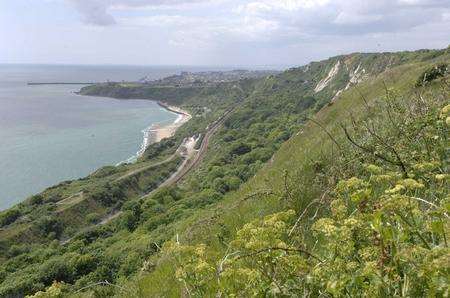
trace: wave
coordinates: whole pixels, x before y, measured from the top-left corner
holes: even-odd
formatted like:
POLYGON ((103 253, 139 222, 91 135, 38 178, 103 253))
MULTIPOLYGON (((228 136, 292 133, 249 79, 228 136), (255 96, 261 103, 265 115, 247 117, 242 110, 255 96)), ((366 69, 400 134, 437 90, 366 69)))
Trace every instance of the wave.
POLYGON ((132 156, 127 159, 116 164, 116 166, 123 164, 136 162, 139 157, 141 157, 147 148, 152 142, 152 134, 155 130, 154 127, 160 123, 161 123, 160 121, 159 123, 155 123, 153 124, 141 131, 143 134, 143 140, 140 146, 140 148, 136 153, 136 154, 132 156))
MULTIPOLYGON (((143 140, 141 144, 140 148, 136 153, 136 154, 132 156, 127 159, 116 164, 116 166, 122 165, 123 164, 132 163, 136 162, 138 158, 142 156, 149 145, 153 143, 152 139, 154 139, 154 133, 157 129, 155 128, 160 126, 158 125, 164 124, 168 125, 166 121, 161 121, 152 124, 146 128, 141 131, 143 134, 143 140)), ((183 116, 178 114, 177 113, 178 117, 170 125, 179 123, 183 118, 183 116)))
POLYGON ((181 114, 175 113, 178 115, 177 119, 172 123, 174 124, 178 124, 181 120, 182 122, 183 116, 182 114, 181 114))
POLYGON ((161 106, 161 110, 168 111, 172 113, 173 114, 177 115, 177 118, 170 124, 165 124, 168 122, 166 121, 162 121, 155 123, 151 124, 150 126, 143 130, 142 131, 143 135, 144 133, 143 141, 141 144, 139 151, 136 152, 136 154, 127 159, 116 164, 116 166, 127 163, 132 163, 136 162, 138 158, 142 156, 147 148, 152 143, 153 132, 157 130, 156 129, 155 127, 160 125, 162 124, 171 125, 176 125, 183 120, 184 114, 172 110, 161 106))
POLYGON ((160 110, 164 111, 168 111, 173 114, 177 115, 177 117, 173 123, 174 124, 176 124, 183 120, 183 114, 182 114, 179 112, 177 112, 167 108, 162 108, 164 107, 160 108, 160 110))

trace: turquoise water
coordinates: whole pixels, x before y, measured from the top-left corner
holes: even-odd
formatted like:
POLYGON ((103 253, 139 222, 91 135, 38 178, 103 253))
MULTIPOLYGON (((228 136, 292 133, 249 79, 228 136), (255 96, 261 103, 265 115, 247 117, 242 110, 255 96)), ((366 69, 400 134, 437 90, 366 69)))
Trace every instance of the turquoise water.
POLYGON ((174 121, 177 116, 159 107, 155 102, 143 100, 119 100, 104 98, 80 96, 73 93, 83 86, 77 85, 49 85, 27 86, 27 81, 65 81, 69 82, 119 80, 136 80, 144 76, 158 78, 180 71, 175 68, 164 68, 117 66, 48 66, 0 65, 0 210, 12 206, 25 198, 61 181, 83 177, 102 166, 116 164, 133 156, 139 150, 143 140, 143 130, 155 123, 169 123, 174 121))

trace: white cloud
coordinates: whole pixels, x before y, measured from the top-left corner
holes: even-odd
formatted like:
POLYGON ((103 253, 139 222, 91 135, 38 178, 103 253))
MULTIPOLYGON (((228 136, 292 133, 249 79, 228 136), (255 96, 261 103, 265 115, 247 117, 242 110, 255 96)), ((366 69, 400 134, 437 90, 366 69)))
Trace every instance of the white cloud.
MULTIPOLYGON (((296 54, 303 52, 299 48, 307 49, 317 54, 328 52, 340 53, 345 49, 360 49, 367 41, 367 49, 375 48, 384 41, 398 45, 398 36, 418 36, 416 40, 408 40, 408 46, 414 42, 421 47, 425 47, 423 34, 419 36, 417 28, 424 28, 429 25, 433 28, 444 28, 450 21, 450 1, 445 0, 260 0, 91 0, 69 0, 81 15, 86 23, 107 27, 114 24, 114 28, 127 30, 127 32, 139 32, 139 38, 150 36, 158 42, 155 46, 159 49, 178 50, 183 55, 190 52, 200 56, 212 53, 225 57, 237 52, 247 60, 258 59, 287 59, 283 51, 296 54)), ((442 34, 436 34, 440 39, 429 45, 442 44, 442 34)))
POLYGON ((336 24, 343 25, 357 25, 366 24, 382 20, 384 16, 380 15, 377 15, 357 14, 346 12, 342 12, 338 14, 338 16, 332 21, 336 24))
POLYGON ((158 26, 182 27, 183 31, 191 31, 184 26, 193 26, 192 31, 197 31, 202 26, 204 31, 215 31, 244 36, 248 36, 252 41, 256 38, 263 40, 276 35, 276 30, 281 36, 291 35, 295 36, 316 35, 358 35, 370 33, 393 32, 412 28, 444 18, 450 11, 450 1, 444 0, 328 0, 185 0, 66 0, 71 2, 81 15, 84 22, 90 24, 105 26, 116 24, 118 19, 119 25, 158 26), (128 12, 144 8, 153 8, 147 16, 138 15, 122 16, 128 12), (114 17, 110 11, 121 12, 121 17, 114 17), (265 35, 258 38, 258 34, 265 35))
POLYGON ((450 22, 450 11, 448 12, 446 12, 442 13, 442 20, 446 22, 450 22))
POLYGON ((443 11, 450 11, 450 1, 438 0, 374 0, 370 1, 350 0, 316 0, 280 0, 276 1, 260 0, 240 5, 236 11, 241 17, 256 15, 267 20, 279 22, 281 28, 297 29, 298 33, 320 35, 345 35, 352 34, 359 35, 369 33, 392 32, 403 30, 408 30, 417 26, 432 22, 439 18, 443 11))
POLYGON ((81 16, 84 23, 102 26, 112 25, 116 23, 114 19, 106 10, 106 6, 104 1, 100 1, 94 0, 90 1, 74 0, 69 0, 79 12, 81 16))
POLYGON ((133 8, 156 7, 172 7, 182 5, 190 5, 198 3, 207 2, 212 0, 66 0, 69 2, 76 8, 81 15, 82 19, 85 23, 102 26, 108 26, 116 23, 115 19, 110 12, 111 9, 126 9, 133 8))
POLYGON ((177 15, 156 15, 154 16, 143 17, 125 18, 119 18, 118 21, 119 24, 125 26, 153 27, 175 28, 179 28, 187 26, 191 26, 202 22, 202 19, 177 15))

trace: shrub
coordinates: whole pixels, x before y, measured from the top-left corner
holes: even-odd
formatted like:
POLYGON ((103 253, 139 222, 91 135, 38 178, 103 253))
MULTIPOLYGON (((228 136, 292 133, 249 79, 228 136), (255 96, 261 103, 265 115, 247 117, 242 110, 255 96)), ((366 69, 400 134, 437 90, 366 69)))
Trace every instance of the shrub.
POLYGON ((126 210, 120 217, 120 227, 124 229, 126 229, 131 232, 132 231, 135 229, 139 221, 139 217, 137 217, 132 211, 126 210))
POLYGON ((63 297, 63 293, 64 283, 54 281, 53 284, 44 291, 40 291, 35 293, 34 295, 29 295, 25 297, 27 298, 58 298, 63 297))
POLYGON ((45 235, 49 235, 54 234, 57 238, 62 233, 63 229, 63 224, 57 219, 53 217, 49 216, 45 216, 37 221, 36 226, 36 227, 41 234, 45 236, 45 235))
POLYGON ((10 224, 14 222, 21 216, 21 212, 17 209, 13 208, 15 209, 10 209, 1 213, 0 216, 0 227, 3 227, 10 224))
POLYGON ((230 151, 230 155, 242 155, 251 151, 251 147, 243 143, 239 142, 232 145, 230 151))
POLYGON ((100 218, 99 214, 97 213, 88 213, 90 214, 86 215, 86 220, 88 223, 95 224, 99 222, 100 218))
POLYGON ((409 102, 395 108, 398 102, 392 103, 389 113, 396 120, 371 119, 371 133, 367 134, 355 123, 359 143, 345 131, 350 141, 363 151, 365 163, 360 163, 351 150, 350 155, 339 162, 346 163, 346 159, 353 161, 346 174, 354 175, 331 183, 334 190, 330 191, 330 204, 318 206, 329 209, 325 217, 301 221, 306 208, 298 218, 293 210, 276 213, 247 223, 238 231, 221 260, 209 255, 206 245, 183 245, 171 241, 163 249, 176 265, 176 276, 190 294, 200 297, 214 293, 218 296, 236 297, 262 297, 269 296, 292 297, 306 296, 359 297, 392 297, 400 295, 410 297, 446 297, 450 292, 449 278, 450 250, 448 243, 449 225, 449 186, 450 176, 447 172, 448 129, 450 125, 446 120, 450 115, 450 104, 439 110, 435 107, 440 101, 432 101, 425 107, 409 102), (401 137, 391 137, 392 130, 401 130, 401 137), (377 148, 375 153, 367 148, 377 148), (419 108, 426 112, 416 113, 419 108), (390 121, 399 121, 395 125, 390 121))
POLYGON ((428 69, 421 74, 417 80, 416 85, 417 87, 422 86, 423 86, 440 77, 444 77, 448 72, 448 65, 446 64, 440 64, 428 69))
POLYGON ((29 252, 31 248, 27 245, 13 245, 9 248, 8 253, 8 254, 10 257, 14 257, 22 254, 25 253, 29 252))
POLYGON ((41 266, 39 275, 41 280, 44 284, 49 284, 55 280, 60 281, 72 282, 75 274, 74 269, 68 261, 61 257, 51 259, 47 261, 41 266))
POLYGON ((101 178, 111 175, 117 172, 117 167, 113 166, 106 166, 97 170, 93 173, 91 175, 92 177, 101 178))
POLYGON ((42 197, 44 196, 37 194, 39 195, 35 195, 31 197, 30 196, 29 203, 32 205, 38 205, 42 203, 44 198, 42 197))

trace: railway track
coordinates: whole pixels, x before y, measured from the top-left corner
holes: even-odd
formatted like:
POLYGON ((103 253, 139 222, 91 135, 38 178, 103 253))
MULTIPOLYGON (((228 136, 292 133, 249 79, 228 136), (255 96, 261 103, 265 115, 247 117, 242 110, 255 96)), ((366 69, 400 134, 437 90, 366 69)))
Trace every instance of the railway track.
POLYGON ((223 124, 228 117, 234 112, 238 105, 236 105, 226 111, 221 117, 211 124, 212 125, 208 128, 202 141, 200 147, 193 157, 184 161, 176 172, 162 183, 155 189, 144 195, 140 197, 142 198, 147 197, 151 195, 155 192, 162 187, 172 186, 182 180, 188 173, 197 168, 203 159, 207 151, 209 145, 210 139, 214 134, 223 124))
MULTIPOLYGON (((140 197, 141 198, 147 197, 151 195, 155 192, 162 187, 166 186, 170 186, 175 184, 182 180, 187 174, 196 168, 200 164, 204 157, 207 151, 209 145, 210 139, 214 134, 223 124, 228 117, 235 111, 239 104, 237 104, 226 111, 221 117, 211 124, 211 125, 207 130, 200 146, 200 147, 193 157, 189 158, 188 156, 186 159, 176 172, 172 176, 167 179, 155 189, 148 193, 140 197)), ((112 220, 118 217, 123 211, 118 211, 113 213, 109 214, 98 223, 97 222, 96 226, 104 225, 108 223, 112 220)), ((60 241, 61 244, 64 245, 70 242, 74 238, 73 237, 60 241)), ((168 161, 166 160, 157 164, 161 164, 168 161)), ((156 165, 146 166, 148 168, 156 165)), ((123 180, 123 177, 118 178, 123 180)), ((135 175, 137 173, 130 173, 135 175)))

